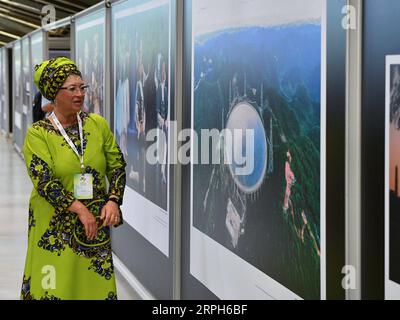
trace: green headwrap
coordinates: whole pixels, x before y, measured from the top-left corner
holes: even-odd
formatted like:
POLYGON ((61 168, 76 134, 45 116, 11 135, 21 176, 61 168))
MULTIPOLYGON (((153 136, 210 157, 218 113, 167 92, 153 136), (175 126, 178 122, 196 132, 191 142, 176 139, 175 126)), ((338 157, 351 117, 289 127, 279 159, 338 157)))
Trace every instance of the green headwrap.
POLYGON ((75 63, 71 60, 65 57, 58 57, 53 59, 45 61, 39 65, 35 65, 35 70, 34 81, 36 85, 39 89, 43 96, 50 101, 54 101, 56 96, 58 92, 65 82, 70 75, 76 75, 82 77, 82 75, 75 63))

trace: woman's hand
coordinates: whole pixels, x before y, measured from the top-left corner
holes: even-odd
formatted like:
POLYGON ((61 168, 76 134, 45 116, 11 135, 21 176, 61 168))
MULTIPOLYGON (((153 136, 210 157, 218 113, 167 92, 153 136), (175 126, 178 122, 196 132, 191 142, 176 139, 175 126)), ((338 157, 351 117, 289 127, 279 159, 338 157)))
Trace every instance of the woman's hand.
POLYGON ((78 217, 84 226, 85 228, 85 232, 88 239, 89 240, 94 240, 97 236, 97 223, 95 218, 93 214, 87 209, 85 210, 84 210, 80 213, 78 213, 78 217))
POLYGON ((96 220, 94 216, 87 208, 84 204, 77 200, 75 200, 72 204, 68 209, 68 210, 77 214, 79 219, 82 223, 84 225, 86 236, 88 240, 92 240, 96 238, 97 234, 97 224, 96 220))
POLYGON ((112 201, 108 201, 104 207, 102 209, 101 214, 101 218, 104 222, 103 221, 103 226, 114 226, 120 224, 120 220, 119 205, 112 201))

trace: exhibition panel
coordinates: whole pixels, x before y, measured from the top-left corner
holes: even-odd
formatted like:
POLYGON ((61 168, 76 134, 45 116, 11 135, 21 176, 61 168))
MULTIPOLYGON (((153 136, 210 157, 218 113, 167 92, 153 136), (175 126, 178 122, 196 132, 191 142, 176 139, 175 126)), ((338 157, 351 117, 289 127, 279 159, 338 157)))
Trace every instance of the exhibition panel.
POLYGON ((106 79, 105 74, 105 61, 106 57, 105 53, 106 47, 105 39, 106 31, 105 21, 106 17, 106 12, 104 8, 93 13, 76 18, 75 23, 75 59, 82 73, 84 81, 90 86, 85 99, 85 107, 87 111, 105 116, 105 83, 106 79))
POLYGON ((400 46, 400 42, 396 40, 399 26, 398 14, 400 10, 400 2, 393 0, 383 0, 378 3, 374 1, 366 0, 364 4, 363 73, 363 96, 362 167, 362 211, 363 215, 362 230, 363 258, 362 287, 362 299, 400 299, 400 287, 399 268, 400 264, 399 245, 398 192, 398 143, 398 123, 397 119, 398 109, 398 81, 400 46))
POLYGON ((341 271, 344 264, 344 190, 331 195, 325 189, 344 181, 344 168, 333 164, 337 160, 344 162, 344 151, 346 43, 345 32, 341 23, 344 1, 280 1, 255 1, 244 3, 240 1, 201 1, 185 2, 184 104, 184 127, 192 128, 192 155, 190 168, 184 169, 183 190, 189 185, 191 191, 183 193, 183 230, 182 239, 183 253, 182 297, 186 299, 198 298, 243 299, 309 299, 344 298, 344 290, 340 287, 341 271), (339 36, 339 45, 327 51, 327 38, 334 33, 339 36), (327 90, 327 85, 342 80, 341 86, 327 90), (330 229, 326 220, 335 220, 336 230, 330 229), (328 251, 342 242, 343 247, 336 247, 334 257, 328 251), (326 175, 338 177, 336 181, 327 182, 326 175), (341 153, 333 155, 334 147, 343 148, 341 153), (334 135, 338 137, 335 144, 327 145, 334 135), (204 158, 204 150, 212 152, 209 159, 204 158), (343 109, 338 109, 336 102, 343 102, 343 109), (327 124, 327 115, 335 114, 327 124))
POLYGON ((115 133, 122 152, 127 160, 127 185, 125 206, 143 209, 132 213, 126 212, 124 219, 165 255, 169 256, 168 240, 169 236, 168 185, 168 165, 165 160, 168 152, 168 145, 163 148, 160 161, 166 165, 150 165, 146 158, 146 152, 150 145, 146 140, 146 134, 153 129, 159 129, 164 139, 158 139, 159 143, 168 143, 167 128, 170 94, 169 86, 170 64, 170 13, 171 9, 169 1, 161 0, 138 5, 133 1, 128 1, 113 7, 113 39, 114 93, 114 123, 115 133))
POLYGON ((22 150, 24 138, 23 133, 23 119, 22 96, 23 96, 22 92, 21 65, 21 40, 19 40, 14 43, 13 48, 13 59, 12 57, 13 65, 13 73, 12 71, 13 79, 12 87, 13 89, 13 120, 14 118, 13 127, 13 138, 14 144, 19 153, 22 150))
POLYGON ((31 83, 32 75, 31 60, 30 36, 25 36, 22 40, 22 71, 21 76, 22 84, 21 82, 22 90, 22 134, 24 138, 28 127, 32 122, 32 111, 31 104, 32 106, 31 93, 31 83))
POLYGON ((135 276, 158 298, 172 298, 174 289, 172 285, 173 279, 172 271, 173 263, 173 221, 171 201, 173 184, 170 167, 171 134, 175 131, 173 114, 175 81, 173 67, 175 63, 174 49, 175 45, 175 1, 165 0, 140 1, 132 0, 113 3, 111 10, 112 72, 112 91, 114 127, 115 135, 127 163, 127 184, 122 210, 125 224, 118 233, 114 233, 114 249, 117 255, 135 276))
POLYGON ((391 299, 395 299, 400 297, 400 264, 399 237, 400 217, 398 213, 400 208, 399 193, 399 147, 400 139, 399 114, 400 74, 400 55, 386 57, 386 156, 385 207, 385 217, 386 221, 385 226, 386 231, 385 252, 385 274, 386 298, 391 299))
POLYGON ((45 44, 44 37, 46 36, 44 32, 40 30, 31 35, 31 89, 32 95, 31 93, 32 101, 38 91, 38 89, 34 83, 33 81, 33 77, 34 73, 33 71, 36 65, 40 64, 44 59, 45 61, 45 44))
POLYGON ((10 88, 9 73, 9 50, 6 46, 0 49, 1 55, 0 60, 1 58, 0 78, 1 76, 2 85, 0 91, 0 96, 2 107, 2 114, 0 115, 1 131, 6 135, 10 134, 9 133, 12 129, 12 125, 10 125, 10 120, 12 112, 11 110, 10 96, 9 92, 10 88))
POLYGON ((325 121, 326 107, 325 102, 326 50, 324 38, 326 34, 325 3, 319 0, 269 2, 261 1, 244 4, 239 1, 202 1, 193 1, 192 14, 193 55, 192 70, 192 128, 199 136, 202 129, 252 130, 254 135, 253 145, 243 137, 233 136, 233 147, 228 142, 228 137, 223 136, 215 150, 222 156, 221 163, 211 166, 195 165, 197 159, 192 158, 191 185, 191 274, 222 299, 252 298, 261 299, 319 299, 325 297, 325 274, 321 268, 325 258, 324 235, 325 205, 323 197, 325 193, 325 146, 325 121), (244 170, 240 157, 243 153, 250 155, 245 164, 249 170, 244 170), (247 277, 236 277, 243 273, 247 277))

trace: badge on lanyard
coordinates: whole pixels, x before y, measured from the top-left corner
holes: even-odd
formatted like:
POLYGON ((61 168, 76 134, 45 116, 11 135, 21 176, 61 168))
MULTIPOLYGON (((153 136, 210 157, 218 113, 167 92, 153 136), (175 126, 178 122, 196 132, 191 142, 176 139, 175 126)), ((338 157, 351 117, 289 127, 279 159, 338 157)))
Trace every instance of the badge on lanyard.
POLYGON ((74 177, 74 197, 79 200, 82 200, 93 199, 93 178, 92 174, 75 174, 74 177))
POLYGON ((72 141, 67 134, 65 130, 62 126, 54 112, 51 115, 51 116, 64 138, 78 157, 80 161, 81 167, 81 174, 74 174, 74 197, 79 200, 86 200, 93 199, 93 178, 92 174, 85 174, 84 157, 83 158, 84 151, 83 130, 82 125, 82 121, 77 113, 77 118, 79 127, 79 131, 81 143, 81 153, 80 155, 75 145, 72 141))

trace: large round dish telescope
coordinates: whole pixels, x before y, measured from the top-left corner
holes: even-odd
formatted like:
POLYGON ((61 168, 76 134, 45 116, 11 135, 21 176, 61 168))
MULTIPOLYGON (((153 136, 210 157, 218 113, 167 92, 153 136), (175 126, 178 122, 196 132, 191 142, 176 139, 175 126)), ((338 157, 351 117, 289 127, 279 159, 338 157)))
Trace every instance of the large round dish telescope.
POLYGON ((265 130, 262 119, 256 109, 249 102, 241 102, 234 106, 229 114, 226 129, 231 134, 233 143, 229 143, 229 139, 225 138, 225 158, 228 162, 230 172, 238 188, 246 194, 251 194, 256 192, 262 184, 266 174, 268 154, 267 141, 265 130), (238 169, 243 169, 246 165, 250 166, 250 163, 241 164, 239 160, 244 158, 254 161, 254 166, 252 171, 248 174, 243 175, 238 173, 238 169), (247 150, 246 139, 247 130, 252 130, 254 133, 254 151, 247 150))

